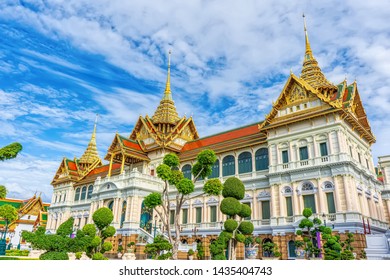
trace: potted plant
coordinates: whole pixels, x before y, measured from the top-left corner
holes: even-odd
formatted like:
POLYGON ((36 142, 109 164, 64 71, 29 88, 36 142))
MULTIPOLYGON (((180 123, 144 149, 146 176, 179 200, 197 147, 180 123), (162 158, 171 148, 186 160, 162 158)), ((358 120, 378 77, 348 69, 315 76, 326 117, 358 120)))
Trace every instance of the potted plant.
POLYGON ((193 260, 193 256, 195 253, 193 249, 189 249, 188 252, 188 256, 189 260, 193 260))
POLYGON ((275 259, 280 259, 280 258, 282 255, 278 248, 277 244, 274 244, 273 250, 272 252, 275 259))
POLYGON ((127 250, 128 253, 135 253, 135 242, 131 242, 127 244, 128 249, 127 250))
POLYGON ((273 251, 275 244, 272 242, 268 241, 262 244, 263 253, 263 257, 264 255, 263 259, 266 258, 273 258, 273 251))
POLYGON ((248 259, 256 259, 258 252, 258 245, 261 244, 261 238, 259 237, 254 238, 251 236, 247 236, 245 239, 244 243, 245 245, 245 258, 248 259))
POLYGON ((304 247, 304 242, 300 240, 295 240, 295 250, 296 258, 299 259, 304 259, 305 257, 305 250, 303 249, 304 247))
POLYGON ((118 255, 117 253, 118 258, 121 258, 122 257, 123 247, 124 246, 120 245, 118 247, 118 255))

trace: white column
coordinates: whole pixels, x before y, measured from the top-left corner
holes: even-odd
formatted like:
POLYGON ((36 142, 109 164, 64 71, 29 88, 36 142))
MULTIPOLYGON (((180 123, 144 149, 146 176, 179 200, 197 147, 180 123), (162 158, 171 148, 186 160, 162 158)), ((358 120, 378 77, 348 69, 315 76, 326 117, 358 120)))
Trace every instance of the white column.
POLYGON ((332 131, 331 130, 328 134, 328 143, 327 147, 329 150, 328 152, 330 156, 333 152, 333 149, 331 135, 332 131))
POLYGON ((324 197, 325 193, 324 192, 321 188, 320 184, 319 179, 316 179, 318 188, 317 195, 318 200, 319 204, 318 212, 319 214, 324 213, 328 213, 327 209, 326 204, 324 201, 324 197))
POLYGON ((348 182, 347 177, 345 174, 343 177, 342 175, 343 181, 344 189, 346 204, 347 211, 352 211, 351 202, 351 197, 350 190, 348 182))
POLYGON ((294 212, 293 214, 296 215, 301 215, 299 208, 298 193, 296 191, 297 187, 295 183, 293 183, 291 184, 292 190, 292 200, 294 212))
POLYGON ((281 191, 283 187, 284 186, 280 185, 278 190, 279 194, 279 205, 280 213, 280 217, 286 217, 287 215, 285 199, 285 197, 282 193, 281 191))
POLYGON ((338 176, 334 176, 333 179, 335 187, 334 196, 336 207, 336 212, 342 212, 343 210, 341 206, 341 199, 340 190, 342 186, 339 184, 338 180, 338 176))

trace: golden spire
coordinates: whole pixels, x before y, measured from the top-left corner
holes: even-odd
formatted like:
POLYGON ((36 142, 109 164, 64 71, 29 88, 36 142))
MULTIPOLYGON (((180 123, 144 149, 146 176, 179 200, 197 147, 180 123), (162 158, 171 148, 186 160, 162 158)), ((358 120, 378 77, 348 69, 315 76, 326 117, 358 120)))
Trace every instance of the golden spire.
POLYGON ((176 110, 172 96, 170 85, 170 58, 171 52, 169 49, 168 58, 168 68, 166 85, 163 98, 161 100, 159 105, 152 118, 153 123, 156 124, 168 124, 175 125, 180 119, 176 110))
POLYGON ((307 82, 316 89, 322 87, 334 87, 326 78, 318 65, 318 63, 314 57, 311 48, 308 36, 307 28, 306 24, 305 15, 303 14, 304 27, 305 37, 305 53, 301 75, 300 77, 307 82))
POLYGON ((164 93, 164 95, 163 99, 170 100, 172 100, 172 97, 170 85, 170 62, 171 50, 169 50, 168 55, 168 67, 167 76, 166 85, 164 93))
POLYGON ((96 114, 96 115, 93 132, 89 143, 84 153, 81 157, 79 161, 80 163, 85 164, 91 164, 98 158, 99 158, 96 142, 96 128, 97 124, 98 114, 96 114))

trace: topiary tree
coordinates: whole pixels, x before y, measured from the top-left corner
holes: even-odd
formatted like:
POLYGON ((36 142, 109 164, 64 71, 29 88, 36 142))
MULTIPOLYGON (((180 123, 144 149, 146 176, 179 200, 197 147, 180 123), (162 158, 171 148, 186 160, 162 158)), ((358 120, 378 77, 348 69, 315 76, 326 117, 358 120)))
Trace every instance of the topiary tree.
POLYGON ((322 239, 326 241, 324 242, 323 246, 324 254, 324 259, 327 260, 340 260, 341 258, 341 253, 342 247, 339 241, 340 241, 340 236, 336 235, 332 235, 332 231, 331 228, 327 227, 323 229, 322 234, 322 239))
POLYGON ((228 218, 224 223, 224 228, 226 232, 230 234, 228 241, 228 251, 229 259, 234 260, 236 259, 236 250, 238 242, 245 243, 245 237, 252 234, 254 230, 253 224, 249 221, 244 221, 243 219, 251 216, 251 210, 249 206, 240 202, 239 200, 243 199, 245 195, 245 186, 239 179, 234 177, 229 177, 223 185, 223 189, 222 194, 224 198, 221 202, 220 207, 220 211, 224 214, 228 216, 228 218))
POLYGON ((341 245, 343 249, 341 253, 341 259, 344 260, 354 260, 355 258, 354 254, 353 253, 354 248, 352 246, 352 242, 354 242, 354 236, 352 233, 348 232, 347 235, 345 242, 342 242, 341 245))
MULTIPOLYGON (((206 178, 211 174, 213 165, 217 159, 213 150, 203 150, 197 155, 196 162, 192 168, 193 180, 185 178, 182 172, 178 168, 180 164, 178 156, 173 153, 168 154, 164 156, 163 163, 156 168, 157 176, 164 181, 162 192, 155 192, 148 195, 144 201, 146 207, 153 209, 158 215, 163 224, 164 229, 167 231, 168 240, 172 246, 172 259, 176 260, 180 241, 180 228, 181 224, 179 218, 180 213, 183 205, 186 201, 195 198, 191 196, 195 189, 195 182, 200 178, 206 178), (170 222, 170 208, 171 204, 175 204, 175 212, 172 225, 170 222), (176 194, 172 195, 173 190, 176 194), (171 232, 174 228, 174 233, 171 232)), ((208 179, 203 187, 203 191, 197 196, 210 195, 219 195, 222 189, 222 183, 217 179, 208 179)))
POLYGON ((204 254, 205 254, 202 242, 198 242, 197 245, 197 258, 198 260, 202 260, 204 258, 204 254))
POLYGON ((18 214, 16 208, 8 204, 7 204, 0 206, 0 221, 1 219, 4 221, 4 225, 5 231, 2 233, 0 233, 0 255, 5 255, 6 253, 6 238, 8 227, 10 224, 18 218, 18 214))
POLYGON ((305 208, 302 213, 304 217, 300 222, 299 226, 300 230, 297 231, 296 234, 302 236, 304 243, 303 248, 305 252, 305 258, 308 259, 312 256, 316 256, 320 253, 320 249, 318 248, 316 244, 313 244, 313 239, 317 239, 317 231, 322 232, 324 228, 321 224, 321 220, 317 218, 309 219, 312 215, 312 210, 309 208, 305 208))
POLYGON ((22 149, 22 145, 20 143, 14 142, 0 149, 0 161, 3 161, 15 158, 22 149))
POLYGON ((173 247, 172 244, 161 235, 159 235, 154 238, 153 243, 149 244, 146 245, 145 248, 144 252, 149 255, 150 255, 152 259, 164 260, 168 259, 172 257, 172 253, 171 251, 173 247))

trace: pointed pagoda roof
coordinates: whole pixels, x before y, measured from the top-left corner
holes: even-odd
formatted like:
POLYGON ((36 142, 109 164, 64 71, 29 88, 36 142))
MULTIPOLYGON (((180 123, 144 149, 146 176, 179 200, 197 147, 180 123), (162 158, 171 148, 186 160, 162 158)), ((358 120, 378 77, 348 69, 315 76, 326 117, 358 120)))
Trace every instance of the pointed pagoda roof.
POLYGON ((335 86, 327 80, 325 76, 322 72, 319 66, 317 61, 313 55, 310 44, 308 36, 307 28, 306 26, 305 15, 303 15, 304 22, 305 42, 305 54, 300 78, 301 78, 311 85, 313 87, 317 89, 320 88, 334 88, 335 86))
POLYGON ((100 156, 99 158, 96 142, 96 133, 97 115, 96 118, 92 135, 89 143, 84 153, 79 160, 79 163, 83 164, 88 163, 86 164, 90 164, 94 163, 98 158, 100 161, 100 156))
POLYGON ((172 96, 170 85, 170 57, 171 51, 169 51, 168 62, 168 68, 166 84, 164 95, 159 105, 152 118, 153 123, 156 124, 171 124, 173 125, 177 123, 180 119, 176 110, 172 96))

